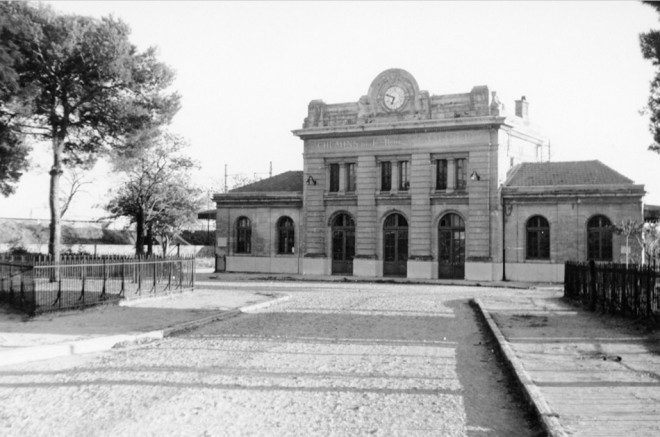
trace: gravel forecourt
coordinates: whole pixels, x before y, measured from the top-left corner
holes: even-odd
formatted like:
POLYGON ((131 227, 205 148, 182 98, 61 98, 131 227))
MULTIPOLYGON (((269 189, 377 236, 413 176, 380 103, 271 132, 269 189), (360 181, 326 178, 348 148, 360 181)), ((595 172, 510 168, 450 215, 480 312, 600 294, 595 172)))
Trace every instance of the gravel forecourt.
POLYGON ((289 293, 291 300, 159 341, 123 347, 106 353, 73 357, 0 368, 0 436, 138 436, 337 435, 530 436, 539 434, 538 424, 531 420, 493 350, 489 337, 468 302, 469 297, 511 293, 534 294, 538 291, 445 286, 337 283, 262 283, 224 284, 227 289, 238 286, 260 288, 265 292, 289 293))

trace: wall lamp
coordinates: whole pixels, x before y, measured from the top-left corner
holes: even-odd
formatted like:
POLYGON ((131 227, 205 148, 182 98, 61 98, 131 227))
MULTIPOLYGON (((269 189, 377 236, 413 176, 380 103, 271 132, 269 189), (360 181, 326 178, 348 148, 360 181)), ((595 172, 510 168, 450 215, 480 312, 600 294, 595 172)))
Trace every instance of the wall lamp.
POLYGON ((312 175, 309 175, 306 180, 306 184, 309 185, 316 185, 317 183, 318 182, 314 179, 312 175))
POLYGON ((473 181, 480 181, 480 176, 476 170, 473 170, 473 171, 470 176, 470 180, 473 181))

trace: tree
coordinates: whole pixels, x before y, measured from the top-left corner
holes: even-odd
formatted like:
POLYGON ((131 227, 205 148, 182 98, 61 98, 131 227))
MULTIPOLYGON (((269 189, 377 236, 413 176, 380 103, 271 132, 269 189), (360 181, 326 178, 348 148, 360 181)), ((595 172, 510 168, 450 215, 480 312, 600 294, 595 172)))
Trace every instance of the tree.
POLYGON ((618 234, 624 235, 626 239, 626 268, 629 264, 630 248, 630 238, 633 237, 639 238, 642 232, 643 228, 643 224, 635 221, 631 219, 625 219, 617 224, 613 225, 613 231, 618 234))
POLYGON ((192 160, 180 153, 186 144, 182 137, 167 133, 156 136, 147 136, 138 153, 130 158, 116 162, 116 169, 125 175, 124 180, 106 207, 113 217, 128 217, 136 226, 136 255, 143 255, 145 239, 149 245, 148 255, 150 252, 154 234, 168 239, 185 224, 195 219, 198 210, 201 206, 201 191, 191 185, 189 178, 190 171, 197 166, 192 160))
POLYGON ((193 224, 197 219, 198 212, 203 206, 204 201, 201 190, 191 186, 185 186, 178 182, 174 183, 170 182, 164 186, 164 198, 167 202, 161 202, 157 211, 154 212, 153 219, 146 225, 152 235, 157 236, 160 240, 163 255, 166 256, 169 243, 175 236, 179 235, 183 228, 188 225, 193 224))
POLYGON ((16 86, 8 89, 0 110, 1 123, 15 133, 48 140, 51 145, 53 161, 50 171, 49 201, 51 222, 50 226, 49 253, 59 260, 61 234, 59 192, 60 179, 65 165, 73 168, 92 163, 100 156, 111 151, 127 154, 135 145, 135 134, 148 128, 168 123, 179 108, 179 95, 166 92, 175 77, 169 68, 157 60, 155 48, 140 52, 129 42, 129 27, 120 20, 109 17, 98 19, 73 15, 58 15, 49 8, 41 6, 35 7, 23 2, 0 3, 0 16, 20 17, 21 32, 5 32, 2 43, 12 48, 14 63, 4 71, 15 74, 16 86))
POLYGON ((86 185, 90 185, 93 181, 86 178, 82 170, 74 168, 69 170, 68 174, 64 178, 67 183, 60 192, 60 201, 61 207, 60 216, 62 219, 68 210, 74 198, 80 193, 85 192, 82 188, 86 185))
POLYGON ((15 192, 15 185, 22 175, 28 164, 27 159, 30 149, 22 141, 20 137, 7 126, 0 121, 0 194, 7 196, 15 192))
MULTIPOLYGON (((26 31, 26 23, 20 15, 9 14, 9 4, 0 4, 0 41, 4 42, 0 46, 0 109, 4 107, 18 90, 18 74, 15 69, 17 63, 21 62, 22 58, 16 46, 12 41, 25 35, 26 31)), ((28 165, 27 158, 30 149, 24 143, 24 137, 17 132, 10 128, 10 124, 0 110, 0 194, 7 196, 15 192, 15 185, 28 165)))
POLYGON ((638 239, 639 243, 642 248, 642 266, 647 262, 650 264, 654 263, 658 255, 658 252, 660 248, 660 223, 653 223, 646 222, 642 226, 638 239))
MULTIPOLYGON (((653 143, 649 146, 649 150, 660 153, 660 30, 649 30, 648 32, 640 34, 640 43, 642 55, 646 59, 651 60, 653 66, 657 68, 655 75, 650 84, 650 94, 647 105, 647 110, 650 117, 650 123, 649 127, 653 137, 653 143)), ((641 2, 655 8, 660 14, 660 3, 649 1, 641 2)))

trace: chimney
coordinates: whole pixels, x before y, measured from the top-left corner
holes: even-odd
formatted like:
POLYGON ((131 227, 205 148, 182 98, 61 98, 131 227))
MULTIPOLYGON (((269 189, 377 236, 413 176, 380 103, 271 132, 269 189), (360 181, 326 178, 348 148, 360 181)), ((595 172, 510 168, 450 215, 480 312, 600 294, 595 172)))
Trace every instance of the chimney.
POLYGON ((520 100, 516 100, 515 103, 515 115, 518 117, 522 118, 524 120, 528 120, 528 103, 525 96, 522 96, 520 100))

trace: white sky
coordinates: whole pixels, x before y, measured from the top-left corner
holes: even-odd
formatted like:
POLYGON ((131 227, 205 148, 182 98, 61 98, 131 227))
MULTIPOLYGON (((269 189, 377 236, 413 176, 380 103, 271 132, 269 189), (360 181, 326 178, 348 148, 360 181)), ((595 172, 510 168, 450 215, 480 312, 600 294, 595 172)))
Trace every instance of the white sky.
MULTIPOLYGON (((371 81, 386 68, 403 68, 415 77, 421 89, 437 95, 468 92, 474 85, 489 85, 512 112, 515 100, 524 94, 530 103, 530 118, 552 141, 552 161, 598 159, 647 188, 646 203, 660 204, 660 156, 646 150, 652 139, 648 129, 648 116, 639 115, 647 100, 654 68, 640 56, 638 34, 660 26, 655 10, 636 2, 361 2, 145 2, 52 2, 56 10, 96 16, 114 14, 132 27, 132 41, 142 49, 155 44, 160 50, 160 58, 178 72, 174 87, 182 96, 182 107, 171 128, 191 140, 190 154, 204 166, 195 179, 209 190, 222 184, 225 163, 231 173, 267 173, 271 160, 274 174, 302 168, 302 142, 289 131, 300 128, 311 99, 323 99, 327 104, 354 101, 366 94, 371 81)), ((40 146, 42 166, 24 177, 17 195, 0 200, 0 217, 48 218, 48 152, 40 146)), ((96 182, 76 202, 67 218, 96 218, 104 214, 93 206, 104 201, 112 179, 100 165, 93 173, 96 182)))

